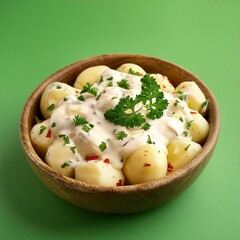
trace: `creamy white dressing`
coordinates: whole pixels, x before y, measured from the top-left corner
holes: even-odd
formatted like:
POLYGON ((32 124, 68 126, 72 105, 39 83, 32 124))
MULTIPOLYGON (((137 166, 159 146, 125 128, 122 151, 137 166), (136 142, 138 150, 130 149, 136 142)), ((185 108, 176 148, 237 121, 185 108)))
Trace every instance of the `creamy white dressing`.
MULTIPOLYGON (((101 76, 103 81, 94 83, 92 86, 97 88, 97 96, 87 93, 81 93, 85 100, 80 102, 77 98, 81 94, 71 94, 59 102, 56 106, 56 108, 52 113, 50 120, 50 126, 53 122, 57 126, 51 129, 54 137, 58 137, 63 134, 68 136, 72 145, 77 146, 77 158, 71 160, 76 164, 90 155, 94 155, 99 156, 99 160, 108 158, 113 167, 119 169, 123 168, 123 161, 132 153, 141 146, 145 145, 150 137, 152 143, 157 145, 167 154, 167 146, 170 141, 177 137, 184 137, 191 138, 191 136, 186 136, 183 134, 186 129, 186 124, 192 120, 191 109, 190 110, 185 102, 180 100, 177 94, 172 94, 164 92, 164 98, 168 100, 168 106, 161 118, 154 120, 146 120, 151 125, 150 129, 146 131, 138 128, 133 129, 120 126, 114 124, 105 119, 104 114, 109 108, 114 108, 121 98, 128 96, 134 97, 141 92, 141 77, 116 71, 111 69, 106 69, 101 76), (82 126, 76 126, 73 118, 78 115, 85 118, 93 127, 87 132, 83 130, 82 126), (127 80, 130 86, 129 90, 119 87, 117 83, 123 79, 127 80), (114 135, 123 130, 128 136, 122 140, 117 140, 114 135), (106 149, 102 152, 99 147, 102 142, 106 143, 106 149), (181 120, 171 116, 180 111, 181 120), (109 82, 112 82, 112 86, 108 86, 109 82), (176 105, 176 99, 178 102, 176 105)), ((142 109, 140 113, 146 116, 146 110, 142 109)))

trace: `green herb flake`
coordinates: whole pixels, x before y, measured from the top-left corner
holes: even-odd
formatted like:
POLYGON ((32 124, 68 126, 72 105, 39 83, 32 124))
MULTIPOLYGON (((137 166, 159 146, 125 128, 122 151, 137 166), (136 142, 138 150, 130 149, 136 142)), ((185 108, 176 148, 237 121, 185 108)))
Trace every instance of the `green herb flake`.
POLYGON ((99 81, 99 84, 103 82, 103 77, 102 75, 99 81))
POLYGON ((56 123, 54 121, 51 125, 52 128, 56 127, 56 123))
POLYGON ((85 125, 84 124, 82 128, 85 132, 89 132, 92 128, 86 124, 85 125))
POLYGON ((188 122, 187 121, 186 126, 187 130, 189 130, 192 124, 193 120, 192 120, 188 122))
POLYGON ((183 119, 181 115, 179 119, 182 123, 183 121, 183 119))
POLYGON ((112 100, 117 99, 119 97, 115 96, 110 99, 112 100))
POLYGON ((121 131, 115 134, 115 138, 118 140, 122 140, 128 136, 124 131, 121 131))
POLYGON ((186 151, 189 149, 190 145, 191 144, 187 145, 184 149, 186 151))
POLYGON ((80 95, 80 97, 79 95, 77 99, 80 101, 84 101, 85 99, 83 95, 80 95))
POLYGON ((113 79, 112 75, 111 77, 107 78, 108 81, 114 80, 113 79))
POLYGON ((102 141, 100 145, 99 146, 100 151, 101 150, 102 153, 107 147, 106 143, 102 141))
POLYGON ((70 149, 73 153, 74 155, 76 152, 76 146, 71 146, 70 149))
POLYGON ((145 123, 141 128, 142 129, 146 131, 146 130, 150 129, 151 125, 149 123, 145 123))
POLYGON ((127 80, 123 79, 121 81, 117 82, 118 86, 124 89, 125 89, 129 90, 130 88, 130 86, 127 80))
POLYGON ((55 104, 51 104, 51 105, 47 107, 47 111, 53 111, 55 108, 55 104))
POLYGON ((56 88, 57 89, 61 89, 62 87, 58 85, 56 88))
POLYGON ((183 131, 184 136, 187 137, 188 135, 188 131, 183 131))
POLYGON ((78 126, 83 125, 88 123, 89 122, 85 119, 87 118, 81 117, 79 115, 75 115, 77 116, 74 116, 73 121, 74 121, 76 126, 78 126))
POLYGON ((64 168, 70 166, 70 162, 64 162, 61 166, 61 168, 64 168))
POLYGON ((150 135, 148 135, 147 143, 149 144, 153 144, 152 140, 151 139, 150 135))
POLYGON ((112 82, 108 82, 107 87, 112 87, 113 85, 113 83, 112 82))
POLYGON ((67 101, 69 99, 66 97, 64 97, 64 101, 67 101))
POLYGON ((203 102, 201 106, 203 107, 201 108, 207 107, 209 102, 209 100, 207 100, 203 102))
POLYGON ((58 138, 62 138, 64 141, 64 145, 71 143, 70 142, 69 137, 67 135, 63 134, 62 134, 58 136, 60 137, 58 138))
POLYGON ((142 75, 138 72, 133 71, 132 67, 131 69, 130 67, 129 72, 130 74, 138 76, 140 76, 142 75))
POLYGON ((129 140, 122 145, 125 146, 129 143, 129 141, 131 140, 129 140))
POLYGON ((44 125, 40 126, 40 128, 39 135, 40 135, 46 130, 46 126, 42 126, 44 125))
POLYGON ((174 106, 178 106, 176 105, 180 102, 176 99, 174 103, 174 106))
POLYGON ((84 85, 84 86, 81 92, 81 93, 85 93, 86 92, 95 96, 97 96, 97 89, 94 87, 88 82, 84 85))

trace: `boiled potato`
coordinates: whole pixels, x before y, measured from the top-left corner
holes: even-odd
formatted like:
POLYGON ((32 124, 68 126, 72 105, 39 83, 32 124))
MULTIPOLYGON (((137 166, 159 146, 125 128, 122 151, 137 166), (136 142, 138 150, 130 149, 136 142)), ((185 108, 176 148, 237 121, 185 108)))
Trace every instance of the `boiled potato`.
POLYGON ((196 157, 201 150, 201 145, 190 140, 186 139, 175 139, 170 142, 167 147, 168 151, 168 157, 167 155, 168 165, 168 172, 171 172, 176 170, 184 166, 189 162, 195 157, 196 157))
POLYGON ((46 119, 50 117, 55 105, 56 105, 58 101, 62 99, 68 95, 75 93, 76 89, 75 89, 68 85, 60 82, 56 82, 49 84, 44 91, 41 98, 40 103, 40 108, 41 112, 45 119, 46 119))
POLYGON ((206 99, 203 93, 196 83, 192 81, 188 82, 183 82, 176 87, 176 91, 177 93, 180 92, 180 97, 182 94, 184 100, 186 101, 189 107, 190 108, 194 110, 199 112, 199 113, 203 114, 203 110, 202 105, 206 100, 206 99))
POLYGON ((53 143, 54 139, 54 138, 51 133, 49 119, 48 119, 33 126, 30 133, 30 137, 35 150, 41 157, 44 157, 46 153, 49 146, 53 143))
POLYGON ((133 184, 143 183, 148 181, 160 179, 166 176, 167 172, 167 159, 166 155, 162 149, 157 146, 153 144, 148 144, 139 148, 128 157, 125 161, 123 167, 123 171, 130 183, 133 184))
POLYGON ((165 92, 171 93, 175 92, 175 89, 173 85, 169 82, 168 78, 160 74, 151 74, 149 75, 156 79, 156 81, 158 84, 159 85, 160 85, 162 91, 165 92))
POLYGON ((85 183, 90 184, 102 186, 120 186, 124 185, 124 176, 121 170, 120 170, 113 168, 111 164, 110 165, 108 161, 97 161, 91 160, 93 161, 87 161, 76 166, 75 171, 75 179, 79 180, 85 183))
POLYGON ((193 119, 190 129, 189 127, 189 132, 192 137, 192 141, 199 143, 201 143, 205 140, 208 135, 209 131, 209 124, 207 121, 201 114, 197 113, 196 114, 192 114, 193 119))
POLYGON ((116 70, 120 72, 128 73, 128 74, 130 73, 131 75, 131 69, 134 73, 139 74, 139 76, 142 76, 146 74, 146 71, 145 73, 144 69, 137 65, 132 63, 124 63, 126 64, 122 64, 120 67, 119 66, 116 70))
POLYGON ((57 139, 52 143, 54 144, 50 145, 46 154, 45 160, 47 164, 51 167, 57 172, 62 174, 65 176, 69 177, 73 177, 74 175, 74 171, 73 162, 70 160, 75 158, 75 155, 68 144, 64 144, 64 141, 61 139, 57 139))
POLYGON ((85 84, 88 83, 92 84, 100 80, 102 73, 107 69, 109 69, 109 67, 102 65, 98 65, 100 66, 96 66, 90 67, 81 72, 78 76, 73 86, 76 88, 81 89, 82 89, 85 84))

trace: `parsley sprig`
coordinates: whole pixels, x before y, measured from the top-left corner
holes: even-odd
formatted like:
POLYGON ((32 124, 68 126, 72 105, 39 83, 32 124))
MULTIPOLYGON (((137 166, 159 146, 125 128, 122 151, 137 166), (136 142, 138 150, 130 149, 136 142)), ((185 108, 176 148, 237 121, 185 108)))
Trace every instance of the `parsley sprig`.
POLYGON ((129 96, 120 99, 118 104, 112 109, 107 110, 104 115, 106 119, 118 125, 132 128, 136 127, 140 127, 146 120, 140 111, 143 107, 148 111, 146 117, 153 120, 158 119, 163 116, 163 111, 167 108, 168 104, 168 100, 164 99, 164 95, 160 88, 155 79, 148 74, 141 78, 142 85, 141 88, 141 94, 137 95, 135 99, 129 96))
POLYGON ((81 90, 81 93, 85 93, 86 92, 95 96, 97 96, 97 89, 94 87, 88 82, 83 86, 82 92, 81 90))

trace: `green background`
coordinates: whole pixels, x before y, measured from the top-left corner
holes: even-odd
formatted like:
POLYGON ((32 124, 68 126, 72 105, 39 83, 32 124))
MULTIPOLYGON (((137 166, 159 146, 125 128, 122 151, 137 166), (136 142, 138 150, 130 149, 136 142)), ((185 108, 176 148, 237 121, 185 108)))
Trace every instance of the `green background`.
POLYGON ((240 158, 239 154, 240 140, 240 110, 238 97, 240 85, 240 1, 236 0, 217 1, 203 0, 199 1, 155 0, 140 1, 122 0, 116 1, 70 0, 54 0, 28 1, 0 0, 0 100, 1 104, 0 133, 1 138, 0 165, 0 239, 115 239, 236 239, 240 239, 240 158), (202 79, 210 88, 216 97, 221 111, 221 131, 217 148, 206 169, 191 187, 177 198, 162 207, 142 213, 127 215, 114 215, 100 214, 80 209, 65 202, 46 189, 33 173, 25 160, 18 134, 21 111, 28 96, 42 80, 62 67, 81 59, 107 53, 138 53, 161 58, 177 64, 189 70, 202 79))

